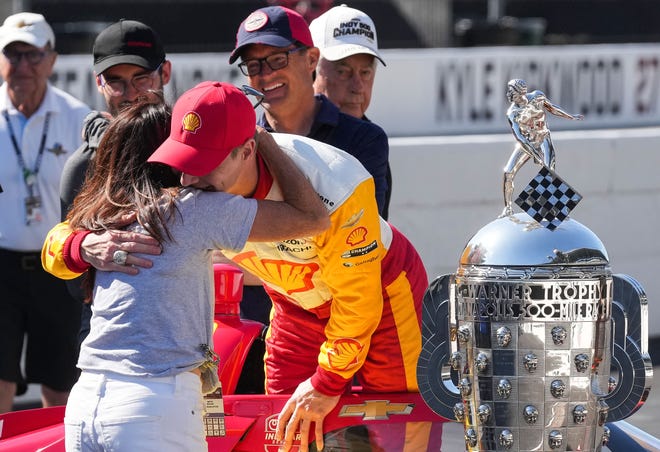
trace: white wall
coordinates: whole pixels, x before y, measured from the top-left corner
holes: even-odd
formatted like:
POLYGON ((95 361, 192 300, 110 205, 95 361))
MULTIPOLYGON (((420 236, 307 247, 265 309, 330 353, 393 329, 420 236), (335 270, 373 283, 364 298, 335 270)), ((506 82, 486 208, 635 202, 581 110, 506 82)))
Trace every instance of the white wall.
MULTIPOLYGON (((391 137, 483 133, 505 133, 509 130, 503 114, 508 106, 505 94, 507 81, 512 78, 526 79, 530 90, 543 90, 552 102, 570 112, 585 114, 585 121, 558 121, 552 130, 574 130, 654 126, 660 123, 660 43, 645 44, 491 47, 382 50, 387 66, 379 65, 368 117, 386 130, 391 137)), ((235 65, 228 65, 228 53, 169 54, 174 72, 166 90, 168 100, 173 101, 181 94, 203 80, 218 80, 240 85, 248 82, 235 65)), ((58 58, 52 80, 54 84, 86 102, 94 108, 105 108, 91 72, 91 55, 63 55, 58 58)))
MULTIPOLYGON (((393 176, 393 190, 389 220, 407 235, 421 254, 430 278, 456 270, 460 254, 470 237, 484 225, 496 218, 502 212, 502 170, 513 148, 514 140, 512 134, 437 137, 390 138, 390 159, 393 176)), ((585 197, 573 212, 572 217, 591 229, 605 243, 613 272, 630 274, 643 284, 648 296, 650 309, 650 330, 652 335, 660 336, 660 323, 652 320, 660 311, 656 301, 660 296, 660 241, 657 236, 660 219, 660 128, 553 132, 552 136, 557 154, 556 172, 585 197)), ((528 162, 516 177, 515 196, 538 170, 538 166, 528 162)))

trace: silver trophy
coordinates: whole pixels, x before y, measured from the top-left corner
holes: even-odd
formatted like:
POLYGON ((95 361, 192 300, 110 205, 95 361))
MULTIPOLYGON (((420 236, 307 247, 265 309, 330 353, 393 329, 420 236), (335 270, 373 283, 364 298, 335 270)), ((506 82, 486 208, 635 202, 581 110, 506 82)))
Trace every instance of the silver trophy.
MULTIPOLYGON (((543 139, 522 144, 516 130, 519 117, 510 113, 509 119, 519 142, 505 171, 505 209, 502 215, 482 228, 470 239, 461 255, 456 274, 440 276, 429 286, 424 299, 423 326, 423 345, 418 364, 418 384, 424 400, 437 414, 464 423, 466 451, 510 450, 525 451, 600 450, 610 437, 606 422, 624 419, 638 410, 647 398, 652 377, 652 366, 647 350, 647 303, 645 294, 639 283, 629 276, 612 274, 607 252, 603 244, 591 230, 567 215, 582 197, 554 172, 554 152, 545 121, 536 116, 543 139), (515 172, 531 156, 543 167, 515 201, 525 212, 514 214, 510 199, 515 172)), ((525 86, 521 80, 511 80, 508 87, 525 86)), ((510 97, 511 103, 520 102, 519 98, 510 97)), ((541 98, 538 91, 533 93, 535 99, 541 98)))

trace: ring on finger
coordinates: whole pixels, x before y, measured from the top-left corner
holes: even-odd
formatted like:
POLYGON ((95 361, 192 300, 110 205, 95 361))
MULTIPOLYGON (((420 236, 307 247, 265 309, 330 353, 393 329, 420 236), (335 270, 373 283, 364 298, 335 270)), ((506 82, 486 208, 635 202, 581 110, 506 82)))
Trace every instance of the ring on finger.
POLYGON ((113 262, 119 265, 126 265, 127 258, 129 253, 127 251, 121 250, 116 250, 113 254, 113 259, 112 257, 113 262))

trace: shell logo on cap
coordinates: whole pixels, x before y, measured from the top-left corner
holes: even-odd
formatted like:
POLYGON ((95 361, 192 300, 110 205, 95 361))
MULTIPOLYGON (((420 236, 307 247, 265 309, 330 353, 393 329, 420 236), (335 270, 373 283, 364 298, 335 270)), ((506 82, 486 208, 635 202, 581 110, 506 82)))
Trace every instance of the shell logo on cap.
POLYGON ((191 133, 195 134, 201 126, 202 122, 201 118, 196 112, 192 111, 185 114, 182 121, 182 125, 184 130, 191 133))
POLYGON ((265 26, 268 21, 268 16, 262 11, 255 11, 246 18, 245 22, 244 27, 246 31, 250 32, 255 31, 265 26))

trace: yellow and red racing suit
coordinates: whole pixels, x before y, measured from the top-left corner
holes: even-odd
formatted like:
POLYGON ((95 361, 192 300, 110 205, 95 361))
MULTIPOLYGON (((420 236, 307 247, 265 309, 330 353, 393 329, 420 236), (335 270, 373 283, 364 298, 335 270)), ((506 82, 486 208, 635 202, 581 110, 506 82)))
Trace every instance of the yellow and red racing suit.
MULTIPOLYGON (((316 236, 273 242, 250 242, 239 252, 223 251, 225 255, 263 280, 273 303, 266 352, 267 393, 289 393, 310 376, 315 389, 327 395, 341 394, 349 387, 355 375, 365 391, 380 392, 417 391, 416 368, 421 346, 421 305, 428 278, 419 255, 406 237, 379 216, 372 177, 354 157, 329 145, 296 135, 272 134, 276 141, 309 179, 330 212, 331 228, 316 236)), ((68 248, 78 248, 80 239, 64 222, 51 230, 42 250, 42 262, 48 272, 65 279, 76 278, 84 268, 70 256, 68 248)), ((259 159, 259 182, 254 197, 260 199, 282 200, 281 192, 263 162, 259 159)))
MULTIPOLYGON (((242 267, 260 277, 273 301, 271 325, 267 339, 266 376, 268 393, 291 393, 300 382, 310 377, 316 390, 331 395, 343 392, 356 374, 364 390, 382 392, 417 391, 416 366, 421 347, 421 303, 428 279, 419 255, 407 239, 379 216, 374 194, 374 182, 370 175, 358 161, 351 156, 328 145, 306 138, 291 135, 273 134, 277 142, 309 179, 329 209, 331 224, 329 229, 318 236, 266 243, 250 242, 240 253, 224 253, 242 267)), ((261 164, 260 179, 255 198, 281 200, 279 189, 261 164)))

